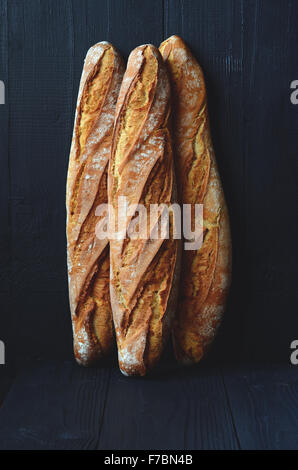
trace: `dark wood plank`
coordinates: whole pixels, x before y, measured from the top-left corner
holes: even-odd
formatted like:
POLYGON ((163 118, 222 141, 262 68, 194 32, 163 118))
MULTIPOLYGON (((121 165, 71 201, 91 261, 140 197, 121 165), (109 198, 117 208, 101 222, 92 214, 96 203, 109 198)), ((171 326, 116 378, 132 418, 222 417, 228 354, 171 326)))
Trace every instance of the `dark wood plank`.
MULTIPOLYGON (((10 222, 9 199, 10 195, 9 180, 9 151, 8 146, 9 124, 9 107, 8 84, 8 8, 7 1, 0 2, 0 80, 4 83, 5 89, 5 104, 0 104, 0 146, 1 150, 0 155, 0 304, 1 308, 0 321, 0 340, 6 344, 9 342, 10 310, 10 279, 11 275, 10 270, 11 248, 10 243, 10 222)), ((0 381, 3 370, 4 366, 0 366, 0 381)))
POLYGON ((2 373, 0 373, 0 409, 6 397, 11 385, 12 381, 11 379, 7 377, 2 373))
POLYGON ((109 0, 109 19, 108 40, 112 42, 119 50, 126 59, 132 49, 142 44, 151 43, 158 47, 163 37, 163 1, 159 0, 155 0, 148 2, 141 2, 137 0, 109 0))
POLYGON ((234 422, 240 443, 241 449, 260 449, 273 450, 298 449, 298 379, 297 368, 289 366, 271 366, 260 368, 252 367, 233 370, 224 369, 224 380, 228 394, 234 422))
POLYGON ((217 157, 231 217, 233 248, 233 280, 228 308, 214 359, 234 360, 237 350, 237 360, 244 358, 255 361, 288 361, 289 345, 298 326, 297 308, 298 300, 296 285, 298 272, 296 268, 298 225, 293 219, 297 204, 298 169, 297 165, 296 134, 298 116, 297 109, 290 101, 290 82, 296 79, 298 59, 294 45, 298 39, 297 23, 298 13, 298 2, 275 0, 271 2, 253 0, 241 1, 202 0, 195 2, 184 0, 165 0, 165 35, 180 34, 188 43, 203 67, 206 77, 209 102, 211 127, 217 157), (281 322, 281 310, 285 318, 281 322))
POLYGON ((99 449, 153 449, 157 450, 186 449, 237 449, 238 447, 221 377, 216 370, 187 370, 180 373, 176 370, 171 373, 164 372, 154 377, 142 378, 126 378, 115 368, 112 373, 105 409, 103 424, 100 435, 99 449))
POLYGON ((71 356, 71 330, 67 297, 65 239, 65 183, 76 96, 84 57, 88 48, 96 42, 107 39, 115 44, 125 57, 138 44, 152 42, 158 46, 161 40, 173 33, 179 33, 186 40, 204 69, 206 77, 213 139, 231 216, 234 262, 231 295, 222 330, 211 356, 215 361, 226 360, 247 358, 255 361, 281 359, 287 362, 293 331, 297 331, 297 308, 296 269, 298 224, 292 219, 296 206, 296 189, 298 181, 296 139, 298 108, 290 103, 290 83, 297 78, 297 32, 298 4, 290 1, 223 0, 155 0, 149 3, 135 0, 42 0, 13 0, 0 2, 1 36, 0 51, 1 79, 8 82, 8 105, 0 106, 1 176, 0 279, 4 314, 0 320, 0 336, 7 337, 7 351, 19 360, 56 355, 65 358, 71 356))
POLYGON ((65 182, 73 119, 72 99, 73 85, 73 25, 71 3, 57 0, 39 2, 14 0, 8 3, 9 37, 9 64, 10 118, 9 150, 11 159, 10 166, 12 204, 12 281, 13 341, 6 347, 14 351, 18 360, 40 356, 49 357, 54 353, 64 355, 71 350, 71 335, 67 297, 65 239, 65 182))
POLYGON ((42 364, 31 369, 26 369, 13 385, 11 390, 0 411, 0 449, 64 449, 96 449, 101 426, 109 378, 109 370, 105 368, 101 369, 86 369, 78 367, 74 362, 42 364))
POLYGON ((238 350, 238 356, 240 360, 242 341, 245 334, 243 317, 241 313, 243 306, 243 298, 248 296, 247 288, 245 282, 245 266, 243 262, 243 242, 245 234, 245 220, 243 216, 243 209, 245 200, 244 185, 244 138, 243 133, 244 111, 243 106, 244 90, 243 85, 244 59, 243 2, 231 0, 201 0, 197 1, 177 0, 165 0, 165 37, 175 34, 180 35, 187 43, 202 67, 205 75, 212 136, 217 160, 229 209, 232 233, 233 247, 233 279, 229 302, 221 332, 213 350, 215 361, 235 359, 234 351, 238 350))
POLYGON ((9 241, 9 203, 9 165, 8 142, 9 99, 8 98, 8 34, 7 15, 7 1, 3 1, 0 6, 0 22, 1 26, 0 35, 0 80, 4 83, 5 91, 5 104, 0 104, 0 143, 1 147, 0 172, 1 177, 0 192, 0 265, 0 293, 9 293, 9 262, 10 258, 9 241))
POLYGON ((0 449, 103 449, 107 450, 136 449, 176 450, 213 449, 298 449, 297 413, 298 407, 298 377, 295 367, 283 366, 274 366, 263 368, 244 367, 236 369, 224 369, 222 374, 213 368, 187 369, 137 379, 123 377, 114 365, 106 364, 97 369, 87 369, 79 367, 73 362, 52 362, 25 369, 13 385, 0 411, 0 449))
POLYGON ((297 145, 298 107, 290 103, 290 83, 297 78, 298 60, 294 45, 298 40, 297 20, 298 16, 298 3, 290 1, 275 1, 271 2, 261 1, 252 1, 244 2, 245 53, 244 72, 245 98, 244 102, 245 114, 244 130, 245 154, 245 201, 244 212, 246 220, 246 236, 242 259, 246 275, 246 291, 242 314, 244 319, 245 329, 243 344, 246 357, 253 361, 265 360, 269 362, 282 360, 288 362, 290 342, 294 339, 293 335, 298 329, 298 318, 296 314, 298 301, 296 260, 298 255, 297 243, 298 233, 298 224, 293 222, 293 214, 297 212, 297 186, 298 182, 297 145))
POLYGON ((0 366, 0 409, 3 404, 10 389, 15 379, 14 371, 13 371, 12 367, 7 367, 0 366))

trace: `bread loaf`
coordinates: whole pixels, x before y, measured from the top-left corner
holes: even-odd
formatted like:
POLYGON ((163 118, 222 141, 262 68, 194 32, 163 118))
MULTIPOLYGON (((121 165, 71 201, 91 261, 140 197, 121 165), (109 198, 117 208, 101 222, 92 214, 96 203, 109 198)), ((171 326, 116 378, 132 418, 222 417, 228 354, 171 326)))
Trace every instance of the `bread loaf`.
MULTIPOLYGON (((170 86, 165 66, 158 50, 153 45, 145 45, 137 48, 130 54, 118 100, 109 173, 109 202, 114 210, 116 225, 119 220, 117 213, 120 196, 125 197, 129 206, 133 204, 143 204, 148 214, 150 204, 165 204, 169 206, 176 199, 171 141, 168 126, 170 110, 170 86)), ((110 244, 111 273, 110 292, 118 350, 119 365, 122 372, 127 375, 143 375, 157 363, 165 342, 169 334, 171 318, 175 307, 175 296, 177 292, 178 260, 178 240, 171 238, 145 239, 132 239, 127 236, 124 240, 111 239, 110 244)), ((127 228, 134 221, 132 217, 127 219, 127 228)), ((173 221, 170 216, 170 233, 173 221)))
POLYGON ((107 202, 107 171, 111 149, 113 126, 117 99, 124 71, 124 65, 120 56, 111 44, 101 42, 90 48, 86 57, 79 89, 67 180, 67 245, 70 305, 72 318, 75 357, 80 364, 89 365, 109 352, 113 343, 113 327, 109 293, 109 246, 107 238, 102 240, 97 238, 95 231, 98 218, 95 213, 97 206, 107 202))
POLYGON ((176 153, 177 183, 181 202, 187 204, 203 204, 203 245, 198 251, 184 251, 182 256, 181 279, 181 289, 173 335, 176 355, 178 360, 185 363, 196 363, 202 358, 213 339, 220 323, 228 293, 231 275, 231 244, 228 213, 212 145, 209 127, 205 83, 201 68, 180 37, 172 36, 161 44, 160 51, 167 66, 173 93, 173 139, 176 153))

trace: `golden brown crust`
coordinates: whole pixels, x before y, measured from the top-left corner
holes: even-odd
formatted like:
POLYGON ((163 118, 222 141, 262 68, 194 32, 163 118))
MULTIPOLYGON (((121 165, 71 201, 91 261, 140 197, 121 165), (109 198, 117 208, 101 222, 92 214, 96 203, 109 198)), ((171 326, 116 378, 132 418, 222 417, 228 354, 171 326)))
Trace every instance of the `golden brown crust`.
POLYGON ((221 320, 229 288, 231 275, 231 244, 228 214, 211 140, 208 118, 206 92, 203 73, 197 62, 182 40, 177 36, 172 36, 161 44, 160 51, 167 66, 171 81, 174 98, 173 121, 173 132, 176 154, 178 192, 182 203, 193 204, 203 204, 204 238, 202 247, 197 251, 183 251, 181 278, 181 289, 173 336, 176 355, 179 362, 192 363, 200 361, 214 337, 221 320))
MULTIPOLYGON (((171 204, 175 198, 173 163, 171 141, 168 126, 168 121, 170 110, 170 88, 167 73, 159 52, 154 46, 145 45, 137 48, 130 54, 117 105, 112 152, 109 170, 109 202, 117 212, 118 206, 118 196, 126 196, 128 204, 143 204, 148 211, 150 204, 171 204)), ((172 239, 128 239, 122 240, 111 240, 111 277, 110 288, 114 322, 118 347, 119 367, 125 375, 143 375, 158 361, 169 332, 170 318, 174 308, 173 301, 177 288, 177 264, 178 242, 172 239)), ((131 218, 126 225, 133 223, 131 218)))
POLYGON ((104 42, 97 44, 89 49, 85 61, 78 96, 73 136, 68 170, 66 203, 67 207, 67 247, 70 303, 74 340, 74 351, 77 361, 84 365, 89 365, 107 353, 113 344, 113 332, 112 315, 109 296, 109 245, 107 239, 101 240, 96 237, 95 231, 98 220, 95 211, 98 205, 107 202, 107 171, 111 149, 113 126, 117 99, 124 71, 124 65, 120 56, 111 44, 104 42))

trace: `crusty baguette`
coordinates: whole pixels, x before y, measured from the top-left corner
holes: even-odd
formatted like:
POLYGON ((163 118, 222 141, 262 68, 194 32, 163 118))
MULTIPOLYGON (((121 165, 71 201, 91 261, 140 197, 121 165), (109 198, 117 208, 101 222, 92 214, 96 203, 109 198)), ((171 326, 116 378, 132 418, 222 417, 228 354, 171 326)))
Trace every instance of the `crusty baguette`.
MULTIPOLYGON (((150 204, 171 204, 176 199, 171 141, 168 126, 170 110, 170 86, 165 66, 158 50, 153 45, 145 45, 137 48, 130 54, 119 96, 117 106, 108 184, 109 202, 115 210, 116 229, 119 220, 117 216, 119 196, 126 196, 128 204, 144 204, 148 213, 150 204)), ((175 299, 179 266, 178 257, 179 241, 172 238, 146 239, 132 239, 128 237, 124 240, 110 240, 111 275, 110 290, 117 344, 120 370, 126 375, 143 375, 157 363, 165 342, 169 335, 171 318, 175 307, 175 299)), ((133 219, 127 219, 128 228, 133 219)))
POLYGON ((109 248, 108 239, 101 240, 97 238, 95 231, 98 218, 95 213, 97 206, 107 202, 107 171, 111 149, 113 126, 118 95, 124 72, 124 65, 120 56, 111 44, 102 41, 89 49, 85 60, 79 89, 67 181, 67 245, 70 305, 72 318, 75 357, 80 364, 89 365, 96 361, 109 352, 114 342, 112 315, 109 294, 109 248))
POLYGON ((176 36, 172 36, 161 44, 160 51, 167 66, 172 86, 173 96, 173 141, 176 149, 177 183, 181 202, 188 204, 203 204, 203 245, 198 251, 183 251, 181 274, 181 288, 178 311, 173 331, 174 346, 178 361, 185 363, 196 363, 202 358, 213 339, 219 326, 224 309, 231 279, 231 242, 228 213, 211 141, 208 118, 206 92, 203 73, 197 62, 182 40, 176 36))

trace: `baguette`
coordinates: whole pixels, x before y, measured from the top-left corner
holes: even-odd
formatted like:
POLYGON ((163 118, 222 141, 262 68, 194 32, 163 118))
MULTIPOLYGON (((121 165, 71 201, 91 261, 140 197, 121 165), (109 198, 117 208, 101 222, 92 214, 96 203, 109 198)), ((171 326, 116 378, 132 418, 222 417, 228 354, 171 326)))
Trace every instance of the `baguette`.
MULTIPOLYGON (((109 202, 114 210, 116 226, 119 221, 117 216, 119 196, 125 196, 129 205, 134 204, 144 204, 148 214, 150 204, 163 204, 169 205, 176 200, 172 151, 170 135, 168 127, 170 108, 170 86, 165 66, 158 50, 153 45, 144 45, 137 48, 130 54, 117 104, 108 186, 109 202)), ((170 325, 176 302, 179 266, 179 242, 172 237, 155 239, 132 239, 127 236, 124 240, 110 239, 111 276, 110 287, 111 301, 118 348, 119 368, 124 375, 145 375, 157 362, 170 332, 170 325)), ((126 228, 133 222, 133 218, 128 218, 126 228)))
POLYGON ((90 365, 109 352, 114 342, 112 315, 109 294, 109 245, 108 238, 101 240, 95 236, 97 219, 95 211, 99 204, 107 203, 107 171, 111 149, 113 126, 117 99, 124 71, 124 64, 118 53, 111 44, 102 41, 89 49, 85 60, 79 89, 68 171, 66 204, 67 208, 67 251, 70 307, 72 320, 75 358, 81 365, 90 365))
POLYGON ((212 341, 218 329, 224 309, 231 279, 231 243, 228 213, 216 162, 211 140, 208 118, 206 91, 203 73, 197 62, 182 40, 177 36, 172 36, 160 45, 160 50, 167 67, 171 82, 174 100, 173 119, 173 138, 176 150, 177 182, 181 202, 187 204, 203 204, 203 244, 199 250, 183 252, 181 275, 182 282, 177 316, 173 330, 174 348, 178 361, 184 363, 196 363, 201 360, 212 341))

